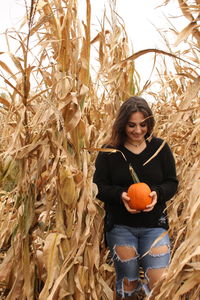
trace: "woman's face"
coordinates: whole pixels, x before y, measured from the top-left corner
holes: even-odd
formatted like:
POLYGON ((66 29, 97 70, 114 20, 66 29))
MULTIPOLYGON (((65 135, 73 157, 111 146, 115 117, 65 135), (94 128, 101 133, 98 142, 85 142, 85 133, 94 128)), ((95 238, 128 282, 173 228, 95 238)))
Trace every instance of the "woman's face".
POLYGON ((144 114, 140 112, 136 112, 132 114, 125 128, 125 132, 127 137, 127 142, 138 144, 144 140, 145 136, 147 133, 147 125, 144 119, 145 119, 144 114))

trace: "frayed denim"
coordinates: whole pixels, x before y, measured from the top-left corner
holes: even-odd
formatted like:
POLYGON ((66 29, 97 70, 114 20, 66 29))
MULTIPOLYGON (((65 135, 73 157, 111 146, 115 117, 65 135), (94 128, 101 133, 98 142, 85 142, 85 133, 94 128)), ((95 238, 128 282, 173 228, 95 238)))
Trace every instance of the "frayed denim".
MULTIPOLYGON (((148 278, 147 271, 150 269, 156 269, 165 268, 169 265, 170 257, 170 242, 169 237, 165 229, 161 228, 134 228, 122 225, 115 225, 110 232, 106 232, 106 237, 107 243, 111 253, 113 259, 116 272, 116 288, 117 294, 123 297, 127 297, 131 296, 138 291, 141 287, 139 271, 139 268, 142 267, 145 277, 148 283, 148 278), (118 254, 116 250, 116 246, 123 246, 132 247, 134 250, 136 255, 128 259, 121 259, 118 254), (138 281, 138 286, 131 291, 124 291, 124 280, 126 277, 130 281, 138 281), (165 245, 168 247, 168 251, 166 253, 156 254, 151 253, 151 248, 157 247, 165 245), (161 238, 158 237, 163 234, 161 238)), ((148 286, 146 286, 146 294, 148 290, 148 286)))

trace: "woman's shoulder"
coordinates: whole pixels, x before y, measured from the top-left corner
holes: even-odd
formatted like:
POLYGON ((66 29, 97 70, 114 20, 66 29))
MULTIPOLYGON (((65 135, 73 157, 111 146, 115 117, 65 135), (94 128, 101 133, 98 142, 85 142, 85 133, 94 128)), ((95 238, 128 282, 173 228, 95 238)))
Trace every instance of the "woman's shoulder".
POLYGON ((104 144, 100 147, 103 149, 110 149, 108 148, 113 149, 116 148, 110 144, 104 144))
POLYGON ((108 144, 104 144, 101 146, 102 147, 98 149, 100 153, 104 154, 108 154, 113 152, 118 149, 113 146, 108 144))
POLYGON ((153 137, 151 141, 150 142, 150 143, 155 151, 157 151, 160 147, 160 151, 158 151, 164 154, 165 152, 169 152, 171 151, 170 147, 167 142, 167 141, 161 138, 157 137, 153 137))
POLYGON ((164 139, 157 137, 153 136, 150 142, 151 143, 156 146, 160 146, 165 142, 164 139))
POLYGON ((105 144, 101 146, 102 147, 98 149, 98 158, 99 156, 102 157, 107 157, 112 153, 114 153, 118 151, 118 149, 113 146, 108 144, 105 144))

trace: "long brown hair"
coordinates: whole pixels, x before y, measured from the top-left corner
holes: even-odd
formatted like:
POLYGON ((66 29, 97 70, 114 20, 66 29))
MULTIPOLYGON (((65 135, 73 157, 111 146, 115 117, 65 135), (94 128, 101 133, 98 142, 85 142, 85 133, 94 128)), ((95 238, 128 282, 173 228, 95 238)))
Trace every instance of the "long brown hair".
POLYGON ((111 137, 108 142, 108 146, 109 145, 113 147, 117 147, 124 144, 126 137, 125 129, 128 122, 132 114, 136 112, 140 112, 143 114, 146 121, 147 127, 147 133, 145 137, 146 138, 148 138, 152 133, 155 123, 155 121, 151 110, 146 100, 141 97, 135 96, 129 98, 124 102, 120 108, 112 128, 111 137))

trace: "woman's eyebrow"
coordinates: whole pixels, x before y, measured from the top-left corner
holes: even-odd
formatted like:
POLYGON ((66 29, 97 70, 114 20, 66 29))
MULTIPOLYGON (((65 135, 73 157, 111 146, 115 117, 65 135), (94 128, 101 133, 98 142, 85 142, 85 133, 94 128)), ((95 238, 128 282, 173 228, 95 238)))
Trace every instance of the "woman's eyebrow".
POLYGON ((128 121, 128 124, 132 124, 130 125, 135 124, 133 125, 139 124, 140 125, 146 123, 145 120, 144 118, 144 120, 140 122, 136 122, 128 121))

